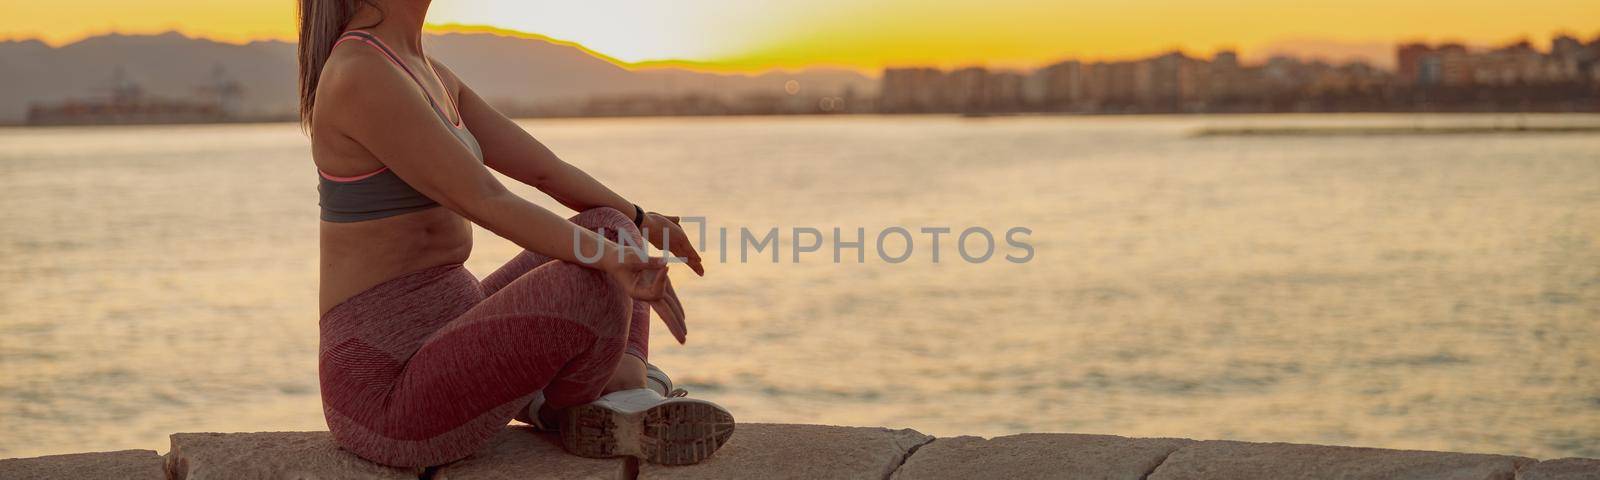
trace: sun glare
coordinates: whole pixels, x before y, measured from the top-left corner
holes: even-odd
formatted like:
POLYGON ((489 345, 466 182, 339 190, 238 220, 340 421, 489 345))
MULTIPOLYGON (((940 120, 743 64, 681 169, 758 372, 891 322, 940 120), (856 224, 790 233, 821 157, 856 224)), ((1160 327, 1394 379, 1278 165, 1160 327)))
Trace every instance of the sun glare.
MULTIPOLYGON (((1237 49, 1247 57, 1278 53, 1337 57, 1339 52, 1361 51, 1386 57, 1395 42, 1413 40, 1458 41, 1485 46, 1526 38, 1542 43, 1550 33, 1565 31, 1585 37, 1600 33, 1600 2, 1564 0, 1489 1, 1358 0, 1313 4, 1259 0, 1232 0, 1198 3, 1167 0, 1132 0, 1124 2, 1057 0, 679 0, 513 1, 509 0, 437 0, 432 3, 429 22, 434 25, 475 25, 523 32, 577 44, 627 64, 663 64, 734 70, 844 66, 869 70, 894 65, 954 66, 980 64, 996 67, 1037 65, 1067 57, 1089 59, 1130 58, 1177 49, 1204 56, 1218 48, 1237 49)), ((191 0, 27 2, 0 0, 0 39, 39 38, 56 45, 107 32, 147 34, 175 30, 191 35, 233 42, 267 38, 291 41, 295 33, 293 3, 280 0, 242 0, 230 2, 191 0)))
POLYGON ((737 54, 754 39, 734 41, 729 34, 746 34, 733 17, 755 10, 752 5, 706 0, 677 1, 515 2, 484 0, 435 2, 429 21, 439 24, 487 25, 537 34, 577 43, 625 62, 640 62, 666 60, 706 60, 737 54))

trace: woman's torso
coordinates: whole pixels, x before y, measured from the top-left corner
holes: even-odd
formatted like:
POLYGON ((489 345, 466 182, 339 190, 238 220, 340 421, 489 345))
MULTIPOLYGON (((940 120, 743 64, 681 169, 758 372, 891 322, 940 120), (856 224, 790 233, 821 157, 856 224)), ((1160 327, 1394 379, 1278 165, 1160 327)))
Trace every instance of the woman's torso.
MULTIPOLYGON (((364 177, 354 182, 381 180, 373 178, 374 173, 384 173, 385 166, 365 148, 347 136, 332 134, 319 135, 313 127, 312 157, 323 178, 319 187, 323 205, 323 220, 320 226, 320 260, 319 313, 323 313, 356 294, 401 275, 434 266, 464 262, 471 253, 472 231, 468 221, 448 209, 433 205, 385 212, 383 202, 373 198, 362 198, 362 192, 329 192, 329 188, 345 188, 350 184, 329 179, 343 177, 364 177), (364 203, 371 211, 361 212, 364 203), (342 205, 328 205, 336 200, 342 205)), ((364 38, 411 77, 428 97, 396 99, 400 101, 430 101, 439 116, 475 154, 479 147, 464 126, 455 103, 460 86, 453 80, 437 74, 431 65, 421 65, 408 61, 371 36, 364 38)), ((402 192, 381 192, 392 198, 415 193, 400 182, 402 192)), ((329 63, 338 62, 340 57, 337 47, 329 63)), ((391 177, 382 187, 391 190, 395 181, 391 177)), ((355 45, 346 48, 367 48, 355 45)))
POLYGON ((352 296, 385 281, 407 273, 439 265, 465 262, 470 255, 472 244, 472 231, 466 220, 446 208, 434 208, 391 218, 346 224, 322 222, 320 237, 320 278, 319 315, 352 296))

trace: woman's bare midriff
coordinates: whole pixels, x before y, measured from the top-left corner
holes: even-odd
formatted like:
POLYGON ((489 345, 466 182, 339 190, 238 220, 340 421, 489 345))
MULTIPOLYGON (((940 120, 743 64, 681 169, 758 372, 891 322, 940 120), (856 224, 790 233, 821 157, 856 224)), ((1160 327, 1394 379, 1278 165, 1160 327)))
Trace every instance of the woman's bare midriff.
POLYGON ((320 315, 349 298, 385 281, 421 269, 466 261, 472 249, 472 230, 468 221, 451 210, 441 207, 375 220, 350 223, 321 222, 320 239, 320 315))

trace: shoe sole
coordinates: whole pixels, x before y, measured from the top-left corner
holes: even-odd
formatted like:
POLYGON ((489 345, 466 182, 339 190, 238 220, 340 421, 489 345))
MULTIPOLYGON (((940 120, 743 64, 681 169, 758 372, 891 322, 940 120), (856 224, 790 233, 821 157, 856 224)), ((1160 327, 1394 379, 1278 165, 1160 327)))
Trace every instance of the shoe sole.
POLYGON ((698 463, 708 458, 732 436, 736 424, 730 413, 710 403, 689 401, 679 401, 661 404, 640 412, 629 413, 591 404, 569 408, 564 414, 560 430, 563 446, 569 453, 590 458, 609 458, 621 456, 634 456, 656 464, 669 465, 686 465, 698 463))

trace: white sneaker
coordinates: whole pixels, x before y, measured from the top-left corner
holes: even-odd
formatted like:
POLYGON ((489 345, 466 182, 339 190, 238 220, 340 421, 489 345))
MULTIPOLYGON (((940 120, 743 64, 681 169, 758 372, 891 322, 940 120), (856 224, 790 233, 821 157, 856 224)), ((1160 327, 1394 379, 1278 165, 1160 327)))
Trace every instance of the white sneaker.
MULTIPOLYGON (((681 389, 675 389, 671 378, 658 367, 646 361, 646 387, 665 397, 679 397, 686 396, 687 392, 681 389)), ((539 412, 545 402, 545 397, 542 390, 536 392, 524 410, 517 412, 514 418, 541 431, 553 431, 557 429, 551 425, 544 425, 539 416, 539 412)))
POLYGON ((610 393, 591 403, 570 408, 562 412, 561 437, 566 450, 576 455, 593 458, 607 458, 619 456, 634 456, 653 463, 668 465, 684 465, 697 463, 709 457, 732 436, 735 425, 732 415, 725 409, 709 401, 682 397, 664 397, 652 389, 638 388, 610 393))
POLYGON ((513 416, 514 419, 520 421, 529 425, 540 431, 554 431, 553 427, 543 423, 539 416, 539 412, 547 400, 542 390, 535 392, 528 405, 513 416))
POLYGON ((674 385, 670 377, 663 371, 651 363, 646 362, 646 387, 655 391, 663 397, 677 397, 686 395, 687 392, 680 389, 674 389, 674 385))

